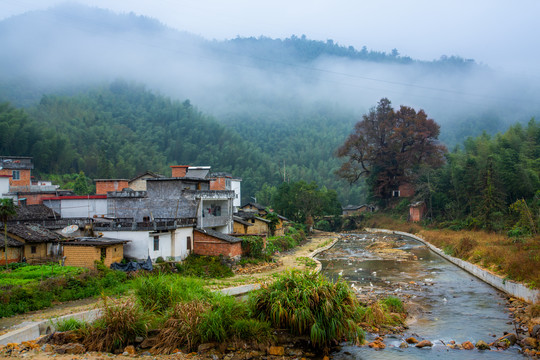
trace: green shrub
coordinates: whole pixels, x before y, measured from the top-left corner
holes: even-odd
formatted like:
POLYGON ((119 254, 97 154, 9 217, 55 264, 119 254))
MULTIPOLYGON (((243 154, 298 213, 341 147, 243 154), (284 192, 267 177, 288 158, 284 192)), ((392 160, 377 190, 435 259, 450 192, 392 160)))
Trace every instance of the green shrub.
POLYGON ((243 253, 248 257, 260 259, 265 257, 263 246, 264 245, 263 238, 259 236, 243 236, 242 239, 242 245, 243 253))
POLYGON ((315 228, 319 230, 326 231, 332 231, 332 228, 329 222, 325 220, 320 220, 315 224, 315 228))
POLYGON ((329 281, 320 274, 293 270, 279 276, 277 280, 267 288, 261 290, 253 294, 250 298, 251 308, 254 314, 261 320, 268 321, 276 328, 288 328, 293 334, 302 335, 309 335, 314 347, 327 348, 331 342, 344 340, 359 341, 364 338, 363 332, 357 324, 359 318, 359 304, 354 294, 343 280, 333 283, 329 281))
POLYGON ((176 267, 179 273, 184 276, 198 277, 207 279, 210 278, 223 278, 235 276, 230 267, 222 263, 221 258, 216 256, 203 256, 191 254, 181 263, 177 263, 176 267))

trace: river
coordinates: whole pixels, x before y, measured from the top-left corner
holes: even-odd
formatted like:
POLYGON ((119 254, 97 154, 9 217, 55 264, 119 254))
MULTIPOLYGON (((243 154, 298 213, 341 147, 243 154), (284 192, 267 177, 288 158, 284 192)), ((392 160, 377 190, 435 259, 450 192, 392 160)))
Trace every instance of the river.
MULTIPOLYGON (((426 246, 414 239, 396 235, 359 233, 347 235, 331 249, 319 255, 325 276, 335 280, 341 276, 359 291, 360 295, 371 292, 393 293, 417 305, 411 307, 422 310, 411 312, 408 327, 403 335, 389 335, 385 337, 386 350, 375 350, 368 347, 345 346, 338 352, 331 355, 336 359, 509 359, 522 358, 517 345, 504 351, 454 350, 444 345, 453 340, 457 343, 482 340, 488 343, 508 332, 515 332, 504 294, 488 285, 429 250, 426 246), (395 243, 402 256, 397 258, 369 248, 383 239, 395 243), (427 339, 433 343, 434 347, 420 349, 413 346, 403 349, 398 346, 409 336, 413 336, 420 340, 427 339)), ((373 340, 377 334, 367 334, 367 340, 373 340)))

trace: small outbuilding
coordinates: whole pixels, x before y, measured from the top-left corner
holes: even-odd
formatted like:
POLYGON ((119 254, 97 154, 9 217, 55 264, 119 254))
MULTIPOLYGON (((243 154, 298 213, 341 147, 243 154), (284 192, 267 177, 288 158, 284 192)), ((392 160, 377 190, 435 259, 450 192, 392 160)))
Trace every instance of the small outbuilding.
POLYGON ((241 259, 242 251, 242 239, 212 230, 206 229, 194 229, 194 245, 193 252, 198 255, 215 256, 225 256, 237 260, 241 259))
POLYGON ((77 239, 62 242, 64 256, 65 260, 64 264, 67 266, 72 266, 83 267, 91 269, 95 269, 97 262, 101 261, 107 267, 116 262, 121 262, 124 256, 123 253, 123 245, 130 241, 101 237, 82 237, 77 239))
POLYGON ((416 222, 421 221, 424 217, 427 210, 427 208, 424 202, 423 201, 419 201, 410 205, 409 212, 409 221, 416 222))

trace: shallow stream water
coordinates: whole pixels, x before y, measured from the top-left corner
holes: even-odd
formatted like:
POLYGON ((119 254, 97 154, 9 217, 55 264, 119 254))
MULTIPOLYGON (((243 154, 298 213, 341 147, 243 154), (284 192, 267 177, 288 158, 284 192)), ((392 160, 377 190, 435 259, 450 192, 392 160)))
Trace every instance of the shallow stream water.
MULTIPOLYGON (((341 351, 333 354, 334 359, 510 359, 523 358, 516 346, 504 351, 455 350, 449 349, 444 345, 453 340, 457 343, 482 340, 488 343, 508 332, 514 332, 514 327, 511 320, 503 294, 429 250, 426 246, 414 239, 392 235, 384 236, 399 239, 400 249, 406 251, 410 257, 416 256, 416 260, 407 260, 385 259, 365 248, 384 235, 364 234, 358 233, 338 242, 333 248, 319 256, 325 276, 336 280, 340 275, 358 290, 359 294, 382 290, 410 298, 422 310, 409 314, 412 320, 403 335, 387 335, 384 340, 387 347, 382 350, 375 350, 368 347, 344 346, 341 351), (403 349, 398 347, 408 336, 413 336, 420 340, 427 339, 433 343, 434 347, 420 349, 413 346, 403 349)), ((373 340, 377 334, 367 334, 367 340, 373 340)))

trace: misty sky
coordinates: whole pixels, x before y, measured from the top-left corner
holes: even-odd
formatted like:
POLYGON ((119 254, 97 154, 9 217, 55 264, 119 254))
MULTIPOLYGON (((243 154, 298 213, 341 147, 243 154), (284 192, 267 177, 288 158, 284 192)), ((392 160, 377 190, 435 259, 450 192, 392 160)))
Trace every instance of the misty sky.
MULTIPOLYGON (((223 39, 262 35, 281 38, 305 34, 309 39, 320 40, 332 39, 342 45, 360 48, 365 45, 370 50, 389 52, 396 47, 402 55, 424 60, 432 60, 444 55, 456 55, 518 74, 540 76, 538 36, 540 32, 536 19, 540 13, 540 0, 503 1, 499 0, 409 0, 405 1, 397 0, 358 1, 348 0, 302 0, 298 1, 284 0, 265 1, 241 0, 80 0, 76 2, 122 12, 130 12, 155 18, 173 28, 197 34, 209 39, 223 39)), ((66 1, 58 0, 0 0, 0 20, 32 10, 43 9, 66 1)))

